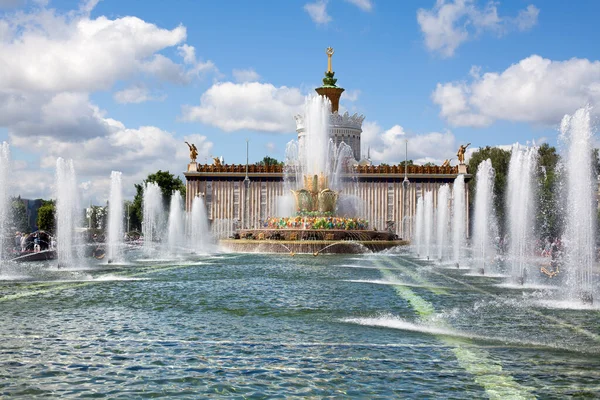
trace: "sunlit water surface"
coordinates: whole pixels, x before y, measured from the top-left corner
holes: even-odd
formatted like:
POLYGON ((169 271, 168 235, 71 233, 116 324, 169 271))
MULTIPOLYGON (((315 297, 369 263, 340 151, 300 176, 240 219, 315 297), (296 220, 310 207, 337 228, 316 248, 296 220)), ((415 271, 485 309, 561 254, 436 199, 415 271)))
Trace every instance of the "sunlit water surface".
POLYGON ((383 398, 406 397, 433 398, 535 398, 563 398, 567 396, 600 396, 600 314, 597 308, 561 307, 549 300, 552 290, 530 288, 516 289, 501 286, 502 279, 467 275, 465 270, 434 267, 403 255, 328 256, 238 255, 201 256, 179 261, 138 261, 130 254, 130 263, 119 265, 92 265, 69 271, 57 270, 54 264, 34 263, 0 268, 0 395, 28 398, 125 398, 229 396, 235 398, 334 397, 383 398))

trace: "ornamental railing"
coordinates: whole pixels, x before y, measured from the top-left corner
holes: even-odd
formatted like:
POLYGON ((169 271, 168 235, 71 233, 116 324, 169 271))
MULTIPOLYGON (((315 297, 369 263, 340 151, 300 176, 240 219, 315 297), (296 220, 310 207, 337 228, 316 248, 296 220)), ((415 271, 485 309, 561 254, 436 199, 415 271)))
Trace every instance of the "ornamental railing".
MULTIPOLYGON (((362 165, 353 167, 354 172, 358 174, 405 174, 405 167, 401 165, 388 165, 368 166, 362 165)), ((458 174, 458 166, 432 166, 408 165, 406 174, 458 174)), ((246 173, 246 165, 240 164, 237 165, 233 164, 218 165, 212 164, 199 164, 197 167, 197 172, 206 173, 246 173)), ((248 173, 283 173, 283 166, 279 165, 271 165, 267 166, 257 165, 248 165, 248 173)))

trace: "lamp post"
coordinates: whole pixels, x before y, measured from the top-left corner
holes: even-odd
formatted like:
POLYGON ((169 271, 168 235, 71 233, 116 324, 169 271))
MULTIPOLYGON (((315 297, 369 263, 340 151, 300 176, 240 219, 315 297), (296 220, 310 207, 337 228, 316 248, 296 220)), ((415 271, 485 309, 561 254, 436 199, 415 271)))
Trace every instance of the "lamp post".
POLYGON ((402 183, 403 193, 403 202, 402 235, 403 239, 407 239, 409 235, 409 217, 408 197, 408 193, 410 182, 407 177, 408 161, 408 138, 405 141, 405 154, 404 175, 404 179, 402 183))
POLYGON ((249 191, 251 182, 248 175, 249 155, 249 139, 246 139, 246 173, 245 178, 243 182, 245 189, 244 213, 244 229, 250 229, 249 216, 249 195, 250 195, 249 191))
POLYGON ((127 203, 127 233, 131 232, 130 231, 130 205, 131 204, 127 203))

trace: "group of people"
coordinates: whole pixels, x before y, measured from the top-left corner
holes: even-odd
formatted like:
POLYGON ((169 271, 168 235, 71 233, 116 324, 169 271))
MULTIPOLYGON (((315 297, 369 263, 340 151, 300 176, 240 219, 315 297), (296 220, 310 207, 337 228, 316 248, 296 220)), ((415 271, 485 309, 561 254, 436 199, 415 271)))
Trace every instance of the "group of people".
MULTIPOLYGON (((539 256, 546 257, 555 258, 560 257, 563 251, 563 244, 560 238, 555 238, 553 239, 548 237, 544 240, 538 240, 534 248, 536 255, 541 255, 539 256)), ((495 244, 500 254, 506 253, 509 247, 510 237, 507 235, 503 236, 496 237, 495 244)))
POLYGON ((14 238, 14 248, 15 252, 20 253, 33 250, 35 252, 40 252, 44 248, 48 248, 52 251, 54 249, 56 244, 54 238, 51 236, 49 237, 50 241, 43 240, 39 232, 33 233, 33 240, 28 240, 29 236, 28 233, 16 231, 14 238))

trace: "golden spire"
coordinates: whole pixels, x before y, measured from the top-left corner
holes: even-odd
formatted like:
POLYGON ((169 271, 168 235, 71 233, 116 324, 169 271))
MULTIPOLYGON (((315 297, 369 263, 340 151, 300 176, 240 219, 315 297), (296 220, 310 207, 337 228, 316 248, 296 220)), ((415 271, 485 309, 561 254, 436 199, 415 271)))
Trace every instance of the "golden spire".
POLYGON ((331 60, 333 53, 334 55, 334 50, 332 47, 328 47, 326 50, 326 54, 328 55, 328 68, 327 72, 332 72, 332 65, 331 60))

